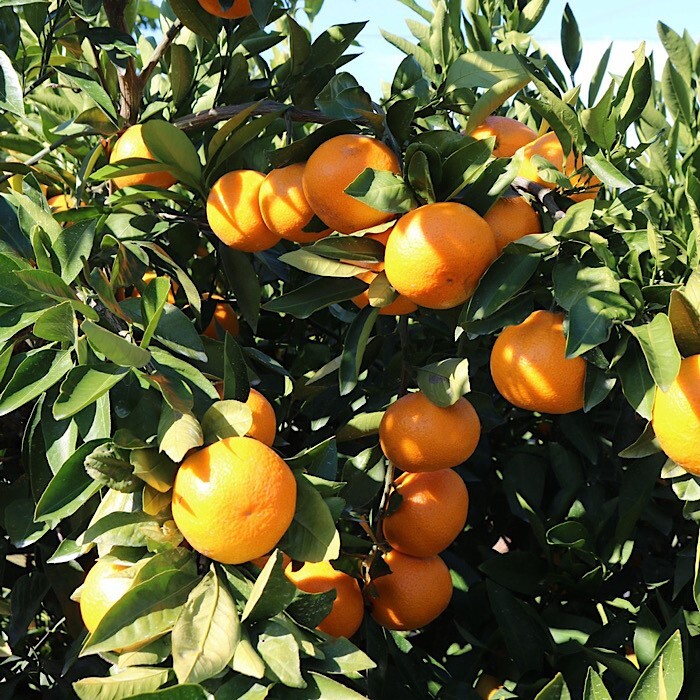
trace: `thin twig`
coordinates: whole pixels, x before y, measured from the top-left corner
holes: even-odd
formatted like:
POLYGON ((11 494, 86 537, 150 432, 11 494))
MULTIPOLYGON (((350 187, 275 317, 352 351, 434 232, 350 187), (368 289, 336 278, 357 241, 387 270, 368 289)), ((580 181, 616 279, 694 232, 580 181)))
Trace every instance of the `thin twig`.
MULTIPOLYGON (((292 121, 323 124, 329 123, 337 119, 329 116, 317 110, 305 110, 299 109, 289 104, 271 101, 263 101, 259 103, 250 102, 238 105, 231 105, 215 108, 194 114, 188 115, 174 122, 175 126, 186 131, 206 127, 228 119, 255 105, 252 114, 261 115, 273 113, 278 111, 283 112, 286 118, 292 121)), ((367 120, 361 117, 351 120, 356 124, 367 125, 367 120)))
POLYGON ((538 184, 525 178, 518 176, 513 181, 512 186, 518 193, 526 193, 534 196, 549 213, 556 220, 563 218, 567 210, 562 209, 556 202, 554 196, 554 190, 538 184))
POLYGON ((144 67, 139 75, 140 80, 143 88, 145 86, 154 70, 165 53, 167 49, 177 36, 183 27, 182 23, 178 20, 172 25, 154 51, 148 63, 144 67))
MULTIPOLYGON (((36 164, 42 160, 45 156, 74 139, 84 136, 92 136, 97 135, 97 132, 90 130, 86 130, 85 132, 70 134, 63 136, 51 144, 50 144, 21 164, 27 166, 31 166, 36 164)), ((0 177, 0 184, 2 184, 10 179, 15 173, 8 173, 0 177)))

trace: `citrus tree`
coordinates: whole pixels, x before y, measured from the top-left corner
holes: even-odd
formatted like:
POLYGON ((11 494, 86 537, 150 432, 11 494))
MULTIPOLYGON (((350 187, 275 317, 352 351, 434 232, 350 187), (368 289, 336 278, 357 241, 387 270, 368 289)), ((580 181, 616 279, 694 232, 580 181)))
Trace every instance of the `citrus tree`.
POLYGON ((640 45, 624 75, 607 76, 608 49, 586 87, 576 81, 584 43, 568 5, 561 23, 562 66, 530 35, 547 8, 547 0, 402 1, 413 40, 383 33, 404 58, 377 103, 350 73, 364 21, 325 28, 313 24, 323 0, 171 0, 158 5, 145 0, 8 0, 0 4, 0 234, 0 525, 2 529, 2 696, 97 699, 372 698, 692 699, 700 693, 698 529, 700 514, 700 160, 700 44, 659 22, 658 31, 667 56, 652 56, 640 45))

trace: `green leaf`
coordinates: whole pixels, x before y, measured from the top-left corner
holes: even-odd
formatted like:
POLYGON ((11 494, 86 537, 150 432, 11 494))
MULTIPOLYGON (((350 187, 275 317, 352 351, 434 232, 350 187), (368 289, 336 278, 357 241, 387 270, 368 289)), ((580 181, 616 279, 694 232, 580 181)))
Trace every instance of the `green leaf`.
POLYGON ((273 168, 280 168, 294 163, 305 162, 322 143, 338 135, 359 133, 359 128, 353 123, 346 120, 335 120, 320 127, 307 136, 279 149, 269 152, 268 157, 273 168))
POLYGON ((488 317, 498 311, 522 289, 536 272, 541 259, 539 254, 522 255, 505 253, 498 258, 489 268, 481 279, 475 292, 468 304, 464 306, 460 315, 459 324, 464 327, 471 323, 488 317))
POLYGON ((21 363, 0 395, 0 416, 10 413, 36 398, 58 382, 73 366, 73 359, 71 350, 57 351, 49 349, 42 349, 25 358, 21 363))
POLYGON ((227 281, 235 295, 243 317, 254 331, 257 327, 260 311, 261 287, 249 254, 234 250, 222 244, 218 248, 219 255, 227 281))
POLYGON ((96 219, 85 219, 65 228, 62 232, 51 244, 61 266, 61 277, 65 283, 72 283, 82 270, 83 259, 89 259, 96 233, 96 219))
POLYGON ((353 277, 364 270, 355 266, 331 260, 314 254, 307 249, 300 248, 284 254, 279 257, 280 262, 283 262, 295 268, 314 275, 326 277, 346 278, 353 277))
POLYGON ((247 365, 240 344, 227 332, 224 341, 224 375, 223 400, 234 400, 243 402, 247 401, 250 390, 247 365))
POLYGON ((561 673, 558 673, 550 683, 549 683, 535 696, 535 700, 571 700, 571 696, 565 681, 561 673))
POLYGON ((429 365, 419 369, 417 375, 417 380, 419 388, 429 399, 433 403, 441 407, 448 407, 454 404, 466 393, 470 391, 469 370, 469 360, 459 358, 450 358, 429 365))
POLYGON ((75 69, 64 65, 55 69, 67 79, 69 83, 76 87, 96 103, 99 108, 116 124, 117 122, 117 114, 113 103, 110 97, 98 81, 90 76, 75 69))
POLYGON ((270 618, 284 611, 296 596, 297 592, 296 586, 285 576, 283 557, 281 552, 278 548, 270 557, 261 571, 258 575, 241 617, 241 621, 250 620, 254 622, 270 618))
POLYGON ((180 463, 189 450, 204 445, 204 437, 200 423, 191 414, 174 411, 170 406, 164 404, 158 426, 158 442, 160 451, 163 452, 175 462, 180 463))
POLYGON ((662 94, 667 107, 673 117, 678 119, 687 126, 692 128, 695 123, 694 97, 689 84, 683 78, 674 66, 670 60, 667 61, 663 71, 661 83, 662 94))
POLYGON ((175 568, 170 568, 158 573, 141 583, 136 579, 129 590, 109 609, 95 630, 88 638, 80 654, 81 656, 126 647, 157 638, 172 629, 191 591, 197 583, 198 577, 191 572, 175 568))
POLYGON ((105 439, 88 441, 80 447, 61 467, 51 480, 36 506, 35 519, 48 522, 65 518, 74 513, 99 490, 100 484, 92 480, 85 471, 84 464, 86 458, 99 445, 107 441, 105 439))
POLYGON ((650 666, 645 669, 630 694, 629 700, 658 700, 662 698, 666 700, 676 700, 680 694, 683 685, 684 671, 682 643, 680 631, 676 631, 663 646, 650 666))
POLYGON ((415 199, 402 177, 391 172, 375 170, 371 168, 367 168, 350 183, 343 192, 378 211, 402 214, 406 213, 417 206, 415 199))
POLYGON ((170 687, 152 692, 142 693, 133 696, 128 700, 211 700, 211 694, 205 690, 202 686, 194 684, 187 684, 170 687))
POLYGON ((84 678, 72 684, 73 689, 79 700, 121 700, 125 698, 130 698, 139 693, 155 691, 167 682, 170 673, 169 669, 142 667, 135 667, 126 669, 113 676, 105 677, 92 677, 84 678))
POLYGON ((575 74, 579 66, 582 54, 583 44, 577 22, 568 2, 564 9, 561 25, 561 36, 562 54, 572 76, 575 74))
POLYGON ((0 50, 0 108, 16 115, 21 118, 25 118, 24 97, 22 87, 16 72, 9 57, 4 51, 0 50))
POLYGON ((348 236, 336 236, 322 239, 303 249, 319 256, 335 260, 340 260, 370 262, 374 263, 383 261, 385 247, 378 241, 364 237, 348 236))
POLYGON ((45 522, 35 522, 33 517, 34 503, 30 498, 12 500, 5 508, 4 515, 7 534, 13 546, 20 549, 28 546, 38 541, 50 529, 50 524, 45 522))
POLYGON ((309 317, 317 311, 333 304, 350 299, 369 287, 366 283, 354 278, 346 279, 345 278, 315 280, 280 297, 273 299, 264 305, 265 310, 281 313, 287 313, 298 318, 304 319, 309 317))
POLYGON ((634 307, 622 296, 613 292, 598 291, 581 298, 575 302, 571 308, 567 317, 567 339, 566 354, 569 358, 576 357, 601 344, 609 338, 613 322, 627 320, 634 316, 635 312, 634 307))
POLYGON ((91 454, 87 456, 84 463, 85 469, 89 476, 99 483, 105 485, 114 490, 126 493, 132 493, 142 487, 142 482, 133 475, 133 467, 129 461, 128 455, 115 446, 114 443, 106 443, 96 447, 91 454))
POLYGON ((220 19, 206 12, 200 4, 194 0, 171 0, 169 4, 176 16, 187 28, 211 42, 216 42, 216 38, 223 24, 220 19))
POLYGON ((142 127, 142 134, 144 142, 155 159, 166 166, 169 171, 180 180, 194 186, 199 186, 202 175, 202 168, 196 149, 185 133, 174 125, 159 119, 153 119, 144 123, 142 127))
POLYGON ((171 285, 170 280, 164 277, 156 277, 147 284, 141 293, 141 306, 142 318, 145 326, 141 344, 142 349, 147 348, 157 328, 171 289, 171 285))
POLYGON ((339 387, 341 397, 348 394, 356 387, 368 340, 379 314, 379 309, 368 305, 355 316, 346 333, 339 369, 339 387))
POLYGON ((173 667, 179 683, 200 682, 218 675, 231 661, 240 637, 240 624, 236 606, 226 584, 218 575, 212 564, 210 570, 191 592, 173 629, 172 636, 173 667))
POLYGON ((304 698, 311 700, 367 700, 367 697, 326 676, 312 672, 307 675, 307 686, 304 691, 304 698))
POLYGON ((644 354, 650 372, 656 384, 662 391, 666 391, 674 381, 680 369, 681 357, 674 340, 673 331, 669 318, 666 314, 658 313, 650 323, 640 326, 627 326, 628 330, 637 338, 644 354))
POLYGON ((295 472, 295 477, 297 481, 297 501, 296 510, 293 521, 288 530, 278 544, 279 548, 295 560, 315 562, 336 559, 340 552, 340 537, 328 506, 315 488, 310 483, 305 475, 295 472))
POLYGON ((612 700, 610 695, 597 672, 592 668, 589 667, 585 683, 583 700, 612 700))
POLYGON ((78 299, 74 291, 56 274, 45 270, 31 269, 26 270, 18 270, 14 273, 21 281, 29 287, 51 298, 59 301, 63 301, 67 299, 77 301, 78 299))
MULTIPOLYGON (((163 454, 154 449, 135 449, 130 452, 129 460, 133 467, 134 476, 139 478, 161 493, 167 492, 173 486, 178 465, 163 454)), ((117 441, 117 432, 113 438, 117 441)))
POLYGON ((617 168, 602 154, 600 153, 592 156, 588 155, 583 156, 584 161, 592 173, 600 179, 603 183, 611 188, 622 188, 626 189, 634 186, 634 183, 617 168))
POLYGON ((245 436, 250 430, 253 423, 253 417, 251 409, 244 403, 236 400, 223 400, 216 402, 207 410, 202 419, 201 424, 205 444, 210 444, 219 440, 230 437, 245 436))
POLYGON ((151 354, 145 349, 133 344, 124 338, 86 319, 81 325, 81 329, 85 334, 90 344, 96 352, 100 353, 116 364, 125 367, 144 367, 151 359, 151 354))
POLYGON ((53 407, 53 415, 55 419, 60 420, 71 417, 93 403, 106 393, 129 373, 130 369, 106 363, 79 366, 71 369, 61 386, 60 395, 53 407))
POLYGON ((670 60, 678 72, 686 83, 690 85, 692 73, 692 57, 689 49, 684 39, 673 30, 662 22, 657 22, 657 32, 666 51, 670 60))
POLYGON ((299 651, 299 646, 293 634, 284 625, 269 619, 262 627, 257 642, 257 650, 274 677, 286 686, 296 688, 305 688, 306 684, 301 674, 299 651))
POLYGON ((40 315, 35 324, 33 331, 36 336, 45 340, 61 342, 74 342, 76 334, 75 314, 69 301, 67 301, 58 304, 49 308, 40 315))

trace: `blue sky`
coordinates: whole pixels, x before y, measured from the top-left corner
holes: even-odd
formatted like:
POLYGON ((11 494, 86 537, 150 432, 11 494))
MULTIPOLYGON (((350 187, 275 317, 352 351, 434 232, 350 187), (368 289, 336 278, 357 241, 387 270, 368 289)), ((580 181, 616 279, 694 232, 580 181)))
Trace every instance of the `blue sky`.
MULTIPOLYGON (((586 85, 598 61, 610 42, 614 42, 614 50, 611 56, 610 69, 613 73, 622 73, 632 61, 632 52, 642 41, 646 41, 648 51, 665 56, 656 32, 656 24, 659 19, 680 33, 686 27, 696 41, 700 40, 700 12, 698 0, 570 0, 570 4, 579 25, 584 41, 584 53, 578 81, 586 85)), ((313 25, 314 36, 329 25, 369 19, 369 23, 359 37, 363 55, 351 63, 347 68, 376 99, 381 93, 381 82, 390 80, 403 55, 381 37, 380 28, 410 38, 404 19, 408 17, 421 19, 397 0, 327 0, 313 25)), ((556 59, 560 58, 559 39, 561 18, 566 0, 551 0, 543 19, 533 33, 535 37, 556 59)), ((431 7, 431 0, 421 0, 425 7, 431 7)), ((657 69, 663 66, 663 60, 657 59, 657 69)))

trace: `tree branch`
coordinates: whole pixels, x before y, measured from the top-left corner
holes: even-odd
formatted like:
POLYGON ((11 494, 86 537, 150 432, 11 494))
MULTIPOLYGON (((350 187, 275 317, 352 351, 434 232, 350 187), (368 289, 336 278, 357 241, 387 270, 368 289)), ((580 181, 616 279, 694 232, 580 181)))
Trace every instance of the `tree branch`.
POLYGON ((142 86, 143 91, 151 75, 159 62, 165 53, 167 49, 177 36, 183 27, 181 22, 178 19, 170 28, 156 48, 149 61, 142 70, 139 76, 142 86))
MULTIPOLYGON (((226 120, 255 105, 252 114, 261 115, 268 114, 278 111, 283 111, 286 118, 292 121, 323 124, 329 123, 336 120, 336 118, 328 116, 317 110, 301 110, 292 105, 271 101, 262 101, 258 103, 251 102, 238 105, 231 105, 215 108, 194 114, 188 115, 174 122, 177 127, 185 131, 203 128, 226 120)), ((352 120, 355 124, 368 125, 367 119, 357 118, 352 120)))
POLYGON ((534 196, 555 220, 563 218, 567 210, 562 209, 556 202, 554 195, 555 190, 545 187, 525 178, 518 176, 513 180, 512 187, 519 193, 526 193, 534 196))

